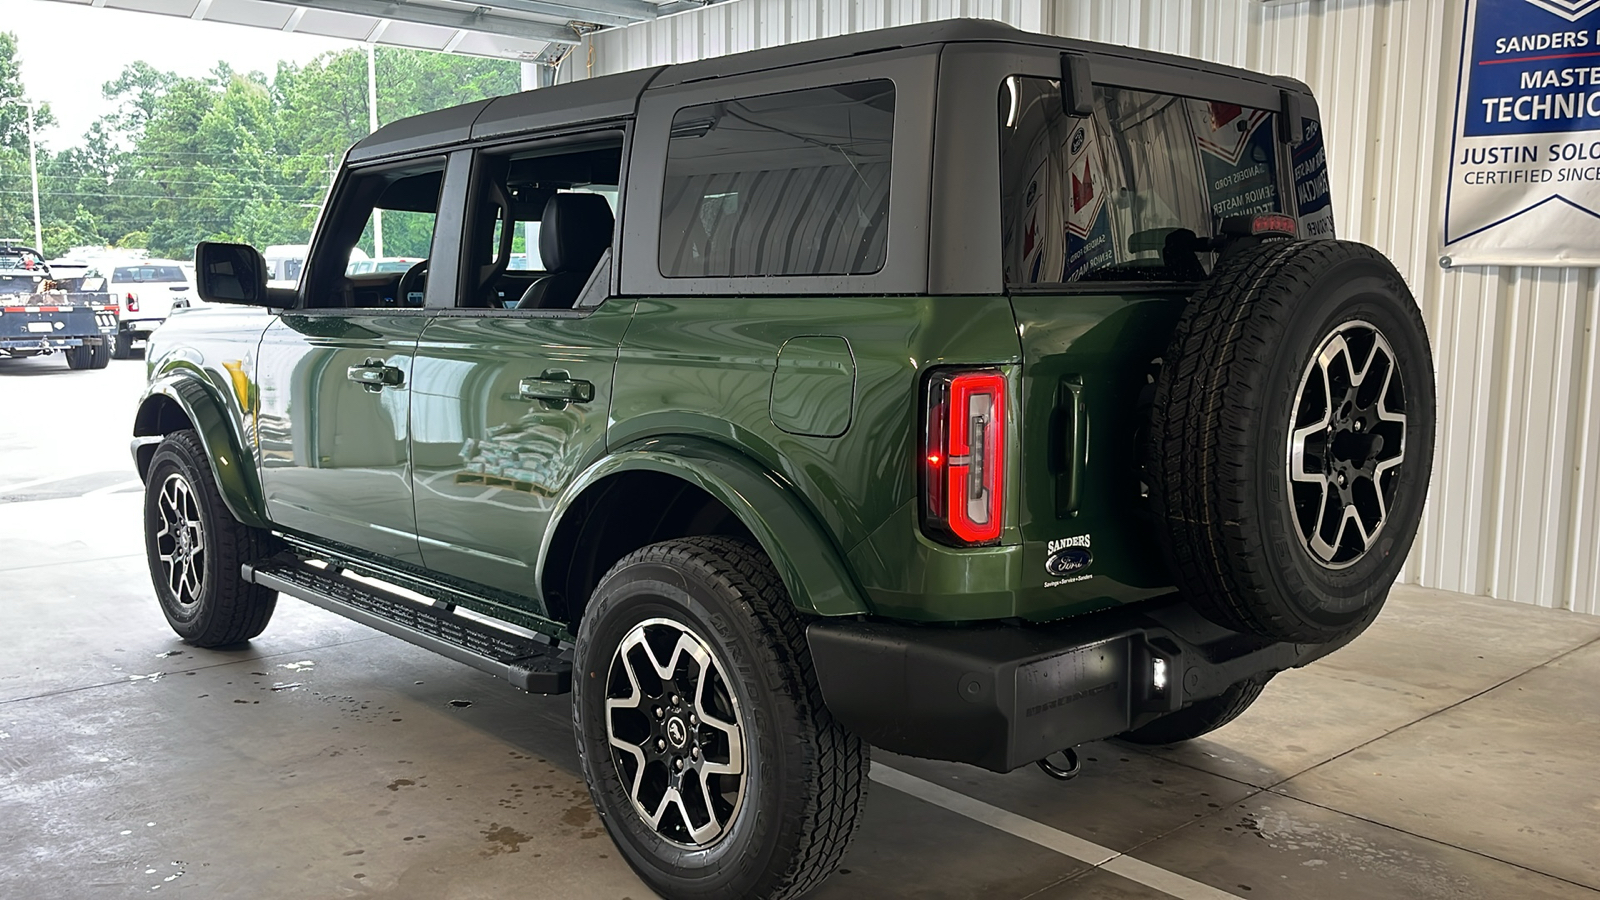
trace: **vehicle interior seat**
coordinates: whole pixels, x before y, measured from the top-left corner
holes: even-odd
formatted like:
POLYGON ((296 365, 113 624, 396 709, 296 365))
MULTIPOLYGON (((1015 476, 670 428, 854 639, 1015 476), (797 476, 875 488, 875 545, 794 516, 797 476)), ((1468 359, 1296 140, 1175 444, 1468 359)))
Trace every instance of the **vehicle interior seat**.
POLYGON ((555 194, 547 201, 542 215, 539 236, 539 252, 547 274, 531 284, 516 305, 516 309, 563 309, 572 307, 586 284, 594 268, 611 243, 615 222, 609 203, 599 194, 575 192, 555 194))

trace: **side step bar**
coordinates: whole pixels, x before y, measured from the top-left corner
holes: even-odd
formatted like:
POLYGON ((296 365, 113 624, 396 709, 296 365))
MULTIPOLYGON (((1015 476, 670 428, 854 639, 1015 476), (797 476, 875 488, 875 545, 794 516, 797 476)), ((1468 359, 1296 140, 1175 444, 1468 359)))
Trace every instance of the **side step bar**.
POLYGON ((547 636, 515 633, 456 613, 454 604, 439 599, 429 605, 374 587, 341 574, 335 562, 321 569, 290 553, 241 566, 242 579, 281 592, 509 681, 513 686, 530 693, 561 694, 571 691, 571 651, 547 636))

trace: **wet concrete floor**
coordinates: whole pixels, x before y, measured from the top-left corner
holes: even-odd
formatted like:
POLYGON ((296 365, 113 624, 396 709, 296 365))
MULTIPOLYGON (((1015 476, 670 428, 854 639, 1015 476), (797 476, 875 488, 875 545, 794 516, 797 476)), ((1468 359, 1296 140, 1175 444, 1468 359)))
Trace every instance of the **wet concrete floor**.
MULTIPOLYGON (((566 698, 522 696, 495 679, 287 598, 265 634, 245 648, 209 652, 182 645, 165 625, 152 597, 139 540, 139 496, 123 451, 129 407, 82 426, 79 441, 104 441, 98 467, 75 458, 66 476, 109 471, 72 489, 5 466, 6 458, 51 459, 18 425, 19 398, 51 407, 51 391, 80 391, 93 374, 113 397, 135 390, 138 362, 106 370, 7 383, 0 435, 0 897, 42 900, 182 894, 199 898, 649 898, 599 826, 578 773, 566 698)), ((1085 774, 1063 785, 1030 768, 1005 775, 877 753, 874 760, 908 790, 873 783, 863 830, 841 869, 813 897, 1016 898, 1600 898, 1600 690, 1600 619, 1415 588, 1398 588, 1375 628, 1348 648, 1303 670, 1281 674, 1240 721, 1188 746, 1154 750, 1111 742, 1084 747, 1085 774), (1098 866, 1055 848, 1075 838, 1105 851, 1098 866)))

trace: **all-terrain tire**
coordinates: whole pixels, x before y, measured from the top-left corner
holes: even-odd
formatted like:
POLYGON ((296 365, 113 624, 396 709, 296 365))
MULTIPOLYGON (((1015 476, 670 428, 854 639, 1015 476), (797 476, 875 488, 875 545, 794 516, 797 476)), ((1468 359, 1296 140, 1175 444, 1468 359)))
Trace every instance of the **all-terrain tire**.
POLYGON ((1284 641, 1326 642, 1366 626, 1378 613, 1415 537, 1428 487, 1434 442, 1434 387, 1431 354, 1421 313, 1395 267, 1372 247, 1345 241, 1288 241, 1263 244, 1226 256, 1180 317, 1158 378, 1143 462, 1165 554, 1182 593, 1202 614, 1226 626, 1284 641), (1359 531, 1347 521, 1349 510, 1358 512, 1359 531), (1326 431, 1318 423, 1318 409, 1325 407, 1326 431))
MULTIPOLYGON (((836 723, 823 703, 800 618, 768 557, 746 542, 724 537, 692 537, 644 547, 619 561, 596 588, 580 626, 576 651, 573 714, 581 764, 600 818, 624 857, 647 884, 669 900, 728 898, 794 898, 814 888, 839 865, 859 824, 869 762, 867 745, 836 723), (628 709, 608 711, 607 700, 665 706, 665 722, 679 714, 661 683, 651 695, 645 674, 629 689, 624 660, 640 661, 637 640, 671 641, 687 633, 710 653, 725 690, 713 691, 742 728, 743 786, 718 834, 705 841, 686 840, 678 822, 696 825, 707 817, 686 817, 644 795, 648 780, 629 773, 670 771, 665 757, 650 757, 611 745, 611 727, 620 735, 651 716, 628 709), (646 809, 663 810, 658 828, 645 819, 646 809)), ((642 744, 669 747, 660 735, 642 744)))
POLYGON ((168 623, 185 642, 205 648, 237 644, 259 635, 268 624, 276 605, 277 592, 242 580, 241 564, 269 556, 277 548, 271 534, 238 522, 225 505, 213 477, 206 451, 195 432, 185 430, 169 434, 153 454, 146 480, 144 517, 147 558, 155 592, 168 623), (177 555, 189 564, 179 572, 170 559, 177 555))
POLYGON ((1198 701, 1185 708, 1140 727, 1118 735, 1120 739, 1143 745, 1164 745, 1178 743, 1196 738, 1216 730, 1237 718, 1260 696, 1273 673, 1268 673, 1243 680, 1232 685, 1220 696, 1198 701))

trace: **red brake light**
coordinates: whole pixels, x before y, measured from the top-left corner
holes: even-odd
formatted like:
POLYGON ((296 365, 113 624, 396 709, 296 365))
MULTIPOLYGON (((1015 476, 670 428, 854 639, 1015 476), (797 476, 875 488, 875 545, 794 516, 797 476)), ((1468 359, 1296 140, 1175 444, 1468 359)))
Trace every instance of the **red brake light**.
POLYGON ((1000 538, 1004 514, 1006 406, 1006 378, 995 370, 969 370, 937 373, 930 379, 923 454, 924 513, 931 531, 950 542, 966 545, 992 543, 1000 538))
POLYGON ((130 292, 126 294, 126 311, 135 313, 140 311, 139 301, 136 294, 130 292))

